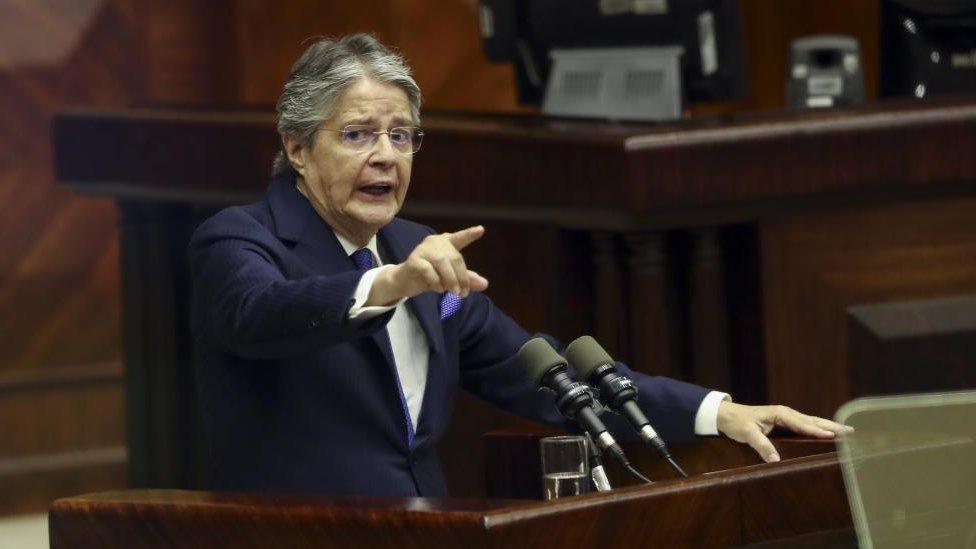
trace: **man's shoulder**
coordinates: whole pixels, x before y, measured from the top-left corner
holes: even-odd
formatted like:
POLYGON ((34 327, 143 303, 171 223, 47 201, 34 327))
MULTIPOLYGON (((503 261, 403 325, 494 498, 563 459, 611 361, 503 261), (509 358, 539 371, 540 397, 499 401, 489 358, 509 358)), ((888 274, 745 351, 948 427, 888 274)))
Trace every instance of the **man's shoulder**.
POLYGON ((215 240, 230 238, 238 238, 250 240, 262 240, 268 238, 273 238, 273 220, 266 201, 262 201, 251 204, 227 207, 204 221, 196 230, 191 239, 191 244, 204 245, 215 240))

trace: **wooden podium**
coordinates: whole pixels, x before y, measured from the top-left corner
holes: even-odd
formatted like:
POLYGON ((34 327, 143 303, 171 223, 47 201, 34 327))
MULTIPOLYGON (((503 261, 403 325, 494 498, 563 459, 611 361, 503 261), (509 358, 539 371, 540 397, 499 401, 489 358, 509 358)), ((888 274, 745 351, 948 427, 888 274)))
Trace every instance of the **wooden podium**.
MULTIPOLYGON (((633 485, 550 502, 511 498, 539 488, 537 435, 503 433, 486 436, 487 473, 492 500, 290 495, 276 496, 165 490, 134 490, 78 496, 55 501, 49 514, 51 549, 82 547, 157 548, 167 547, 304 548, 431 548, 612 547, 741 546, 770 547, 857 547, 837 457, 830 442, 784 439, 775 441, 784 461, 760 465, 750 448, 724 439, 709 439, 692 446, 674 448, 676 456, 691 474, 690 478, 662 480, 652 485, 633 485)), ((666 467, 646 451, 629 447, 629 456, 654 479, 667 479, 666 467)))

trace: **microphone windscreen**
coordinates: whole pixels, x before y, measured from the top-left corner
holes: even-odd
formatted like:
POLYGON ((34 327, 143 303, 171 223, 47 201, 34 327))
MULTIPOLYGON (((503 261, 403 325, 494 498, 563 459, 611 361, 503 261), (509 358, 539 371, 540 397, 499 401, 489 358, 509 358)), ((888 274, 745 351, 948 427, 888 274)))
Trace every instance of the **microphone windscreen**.
POLYGON ((583 379, 587 379, 600 366, 606 364, 614 365, 614 360, 593 337, 587 335, 578 338, 569 344, 566 349, 566 358, 570 364, 583 379))
POLYGON ((545 375, 549 370, 555 366, 565 363, 565 359, 555 351, 548 341, 539 337, 530 340, 523 345, 518 353, 518 358, 530 379, 538 386, 545 375))

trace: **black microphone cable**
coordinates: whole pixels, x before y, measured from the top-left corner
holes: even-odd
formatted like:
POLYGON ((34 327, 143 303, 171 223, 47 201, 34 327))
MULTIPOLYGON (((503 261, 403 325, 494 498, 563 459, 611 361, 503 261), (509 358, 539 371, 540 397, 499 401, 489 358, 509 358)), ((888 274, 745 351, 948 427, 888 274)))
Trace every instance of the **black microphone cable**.
POLYGON ((624 466, 631 474, 643 482, 647 484, 651 484, 654 482, 644 475, 638 470, 629 463, 624 466))

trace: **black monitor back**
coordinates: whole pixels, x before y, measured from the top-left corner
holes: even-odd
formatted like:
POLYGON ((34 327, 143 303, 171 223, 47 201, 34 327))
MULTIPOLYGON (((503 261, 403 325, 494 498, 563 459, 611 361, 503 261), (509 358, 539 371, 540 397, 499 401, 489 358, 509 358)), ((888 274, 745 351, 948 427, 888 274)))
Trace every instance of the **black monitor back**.
POLYGON ((622 3, 597 0, 480 0, 483 8, 491 11, 493 34, 484 38, 485 52, 489 59, 514 62, 516 66, 520 101, 536 103, 541 102, 550 68, 549 52, 554 49, 602 48, 645 46, 682 46, 684 50, 681 65, 684 100, 692 102, 741 98, 747 93, 747 75, 744 61, 738 0, 666 0, 651 3, 666 7, 665 11, 650 10, 646 13, 624 11, 608 14, 607 5, 622 3), (714 46, 707 46, 710 38, 714 46))
POLYGON ((883 0, 881 6, 881 66, 880 91, 882 96, 913 96, 921 98, 939 95, 976 92, 976 0, 883 0))

